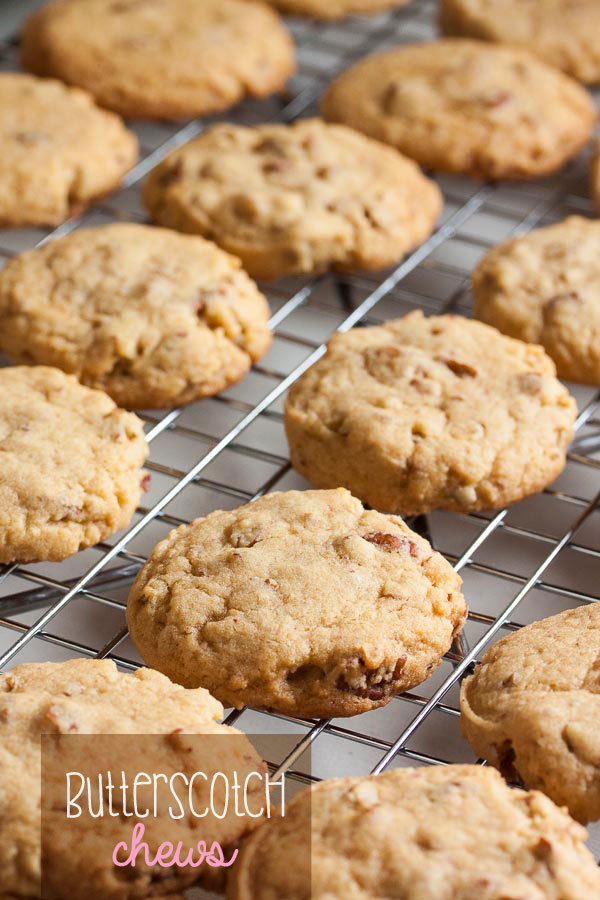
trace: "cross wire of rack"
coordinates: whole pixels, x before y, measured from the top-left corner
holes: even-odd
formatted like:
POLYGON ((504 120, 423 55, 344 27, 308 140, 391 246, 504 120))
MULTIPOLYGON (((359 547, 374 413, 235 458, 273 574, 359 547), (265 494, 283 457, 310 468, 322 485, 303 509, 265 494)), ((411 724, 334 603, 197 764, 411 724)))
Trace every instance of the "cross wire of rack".
MULTIPOLYGON (((272 491, 307 486, 290 468, 284 435, 281 402, 289 386, 324 353, 324 343, 333 332, 394 318, 418 307, 429 313, 470 312, 469 273, 486 248, 503 239, 574 213, 592 215, 584 157, 554 177, 519 184, 481 185, 461 178, 439 177, 446 203, 441 225, 429 240, 384 277, 329 274, 310 279, 290 278, 264 288, 272 305, 273 349, 242 383, 214 398, 160 415, 142 412, 151 448, 152 489, 126 532, 61 564, 0 566, 0 670, 29 660, 58 660, 77 656, 114 659, 123 670, 135 669, 141 662, 126 632, 124 609, 128 586, 153 546, 171 528, 217 508, 231 508, 272 491)), ((352 719, 325 721, 302 720, 246 709, 231 712, 225 721, 249 732, 294 734, 293 748, 283 759, 269 760, 274 769, 307 783, 332 775, 378 773, 388 766, 443 764, 475 761, 458 728, 457 685, 492 639, 566 608, 600 600, 600 439, 600 395, 594 388, 571 386, 580 407, 576 435, 563 476, 542 494, 495 514, 434 514, 409 521, 462 573, 470 612, 464 635, 449 652, 436 674, 417 690, 401 695, 384 708, 352 719), (303 753, 311 748, 312 766, 303 765, 303 753)), ((248 125, 266 121, 288 122, 317 112, 319 95, 331 77, 370 52, 396 44, 421 41, 435 34, 435 3, 417 0, 395 12, 328 25, 289 20, 298 46, 299 70, 285 98, 247 102, 224 118, 248 125)), ((180 126, 157 123, 133 123, 144 154, 121 190, 85 214, 53 230, 24 229, 0 231, 0 253, 4 258, 79 228, 118 220, 145 221, 138 190, 141 179, 171 150, 199 134, 208 123, 199 120, 180 126)), ((0 47, 0 69, 16 68, 17 41, 0 47)), ((600 835, 591 837, 600 856, 600 835)))

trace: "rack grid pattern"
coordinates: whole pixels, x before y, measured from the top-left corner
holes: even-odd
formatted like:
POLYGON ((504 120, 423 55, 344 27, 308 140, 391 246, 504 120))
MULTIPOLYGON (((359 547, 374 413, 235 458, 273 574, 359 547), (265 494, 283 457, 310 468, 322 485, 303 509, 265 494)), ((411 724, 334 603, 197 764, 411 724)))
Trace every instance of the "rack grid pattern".
MULTIPOLYGON (((272 305, 273 349, 243 382, 215 398, 162 414, 142 412, 151 448, 152 487, 128 530, 62 564, 0 567, 0 670, 22 662, 83 656, 114 659, 125 671, 141 664, 127 633, 123 611, 129 584, 155 543, 175 526, 217 508, 231 508, 271 491, 307 486, 290 468, 282 423, 282 400, 288 387, 324 353, 324 342, 333 332, 397 317, 412 309, 469 314, 469 273, 486 248, 505 238, 573 214, 592 215, 584 156, 557 176, 520 184, 481 185, 461 178, 439 177, 447 204, 439 229, 423 246, 382 277, 339 275, 285 279, 264 289, 272 305)), ((471 614, 464 633, 431 680, 379 710, 351 719, 327 721, 298 720, 251 710, 231 711, 225 721, 251 733, 295 734, 293 750, 283 759, 268 760, 275 769, 306 783, 331 775, 377 773, 389 766, 475 761, 458 728, 457 685, 491 641, 531 621, 579 604, 600 601, 600 393, 589 387, 571 386, 580 406, 576 437, 563 476, 541 495, 494 514, 463 515, 439 513, 409 521, 450 560, 463 577, 471 614), (312 766, 308 767, 305 751, 311 748, 312 766)), ((328 25, 295 20, 289 22, 298 45, 299 71, 284 98, 243 104, 228 117, 243 124, 271 121, 287 122, 316 112, 318 97, 329 78, 368 53, 394 44, 421 41, 435 34, 435 4, 429 0, 416 0, 393 13, 328 25)), ((140 181, 170 150, 197 135, 208 123, 199 120, 180 126, 157 123, 132 123, 142 145, 142 158, 121 190, 93 209, 53 230, 25 229, 0 231, 0 256, 4 258, 79 228, 117 220, 146 221, 138 190, 140 181)), ((0 45, 0 69, 17 68, 17 41, 0 45)), ((600 856, 600 834, 592 828, 592 845, 600 856)))

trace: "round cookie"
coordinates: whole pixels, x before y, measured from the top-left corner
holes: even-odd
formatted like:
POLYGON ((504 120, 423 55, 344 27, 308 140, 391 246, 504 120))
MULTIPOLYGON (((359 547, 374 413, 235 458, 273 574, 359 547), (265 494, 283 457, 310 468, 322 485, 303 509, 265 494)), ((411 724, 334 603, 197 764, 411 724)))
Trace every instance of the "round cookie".
POLYGON ((600 222, 573 216, 558 224, 536 230, 526 235, 500 244, 487 253, 473 273, 474 316, 513 337, 541 344, 556 364, 559 376, 578 382, 600 385, 600 222))
POLYGON ((549 64, 586 83, 594 83, 600 81, 600 4, 594 0, 502 0, 442 0, 440 12, 440 27, 445 35, 468 36, 484 40, 525 47, 549 64))
POLYGON ((557 169, 578 152, 591 136, 597 114, 592 98, 584 88, 524 50, 470 40, 448 39, 436 42, 405 46, 366 58, 337 78, 326 92, 322 108, 325 119, 343 123, 394 146, 427 168, 488 179, 519 179, 544 175, 557 169))
POLYGON ((116 224, 78 231, 11 259, 0 273, 0 348, 18 362, 51 365, 76 375, 82 383, 105 390, 120 406, 158 408, 181 405, 218 392, 241 379, 270 346, 269 309, 267 301, 240 267, 239 261, 203 239, 137 224, 116 224))
POLYGON ((345 490, 274 493, 233 511, 219 511, 176 530, 157 546, 132 587, 126 614, 131 635, 144 660, 183 685, 207 687, 226 707, 249 705, 305 717, 348 716, 384 705, 391 697, 423 681, 433 671, 463 625, 466 611, 459 577, 442 557, 398 518, 367 510, 345 490))
MULTIPOLYGON (((97 735, 97 757, 89 760, 91 773, 118 772, 116 766, 132 742, 102 739, 103 735, 142 735, 134 744, 133 777, 139 772, 163 773, 204 771, 210 778, 205 788, 196 780, 195 799, 199 810, 209 790, 211 770, 227 774, 236 767, 242 782, 247 771, 264 771, 264 765, 245 736, 217 722, 224 710, 205 690, 186 691, 155 671, 140 670, 130 676, 119 673, 113 661, 76 659, 63 663, 24 664, 0 676, 0 764, 2 772, 0 795, 0 864, 2 872, 2 897, 29 898, 40 897, 40 815, 41 735, 97 735), (190 735, 206 735, 206 741, 194 741, 190 735), (148 735, 164 736, 153 741, 148 735)), ((43 760, 44 802, 43 806, 44 894, 45 900, 62 900, 66 895, 76 900, 139 900, 164 896, 198 880, 206 869, 149 867, 139 855, 135 868, 116 870, 112 864, 112 850, 120 840, 130 843, 134 819, 111 820, 106 805, 103 817, 91 824, 85 814, 77 821, 68 822, 62 801, 51 811, 52 784, 58 771, 46 745, 43 760), (76 828, 77 845, 69 843, 76 828)), ((194 849, 199 838, 198 821, 188 816, 182 820, 155 818, 145 818, 145 839, 153 850, 166 838, 194 849)), ((211 838, 229 845, 248 830, 249 817, 237 818, 232 807, 222 821, 210 816, 211 838)), ((65 741, 64 750, 78 755, 81 765, 90 748, 86 741, 78 754, 76 743, 65 741)), ((258 779, 251 780, 248 807, 254 810, 258 779)), ((185 791, 178 782, 178 793, 186 809, 185 791)), ((150 798, 140 793, 140 807, 150 798)))
POLYGON ((409 516, 441 508, 461 512, 502 507, 543 489, 561 473, 576 414, 575 402, 556 378, 554 365, 541 348, 505 337, 491 327, 457 316, 426 317, 419 310, 382 326, 357 328, 331 338, 326 354, 296 382, 287 396, 285 422, 293 466, 319 489, 343 486, 372 507, 409 516))
POLYGON ((495 770, 476 766, 452 765, 398 769, 376 776, 329 779, 296 795, 286 808, 285 816, 267 821, 245 841, 228 887, 228 900, 271 900, 274 896, 294 900, 351 897, 355 900, 523 900, 583 900, 600 895, 600 871, 584 842, 587 832, 542 794, 509 788, 495 770), (298 865, 298 859, 307 859, 310 851, 310 865, 298 865))
POLYGON ((323 20, 334 20, 353 15, 363 15, 374 14, 406 5, 411 0, 328 0, 324 3, 320 0, 270 0, 268 1, 285 14, 307 16, 323 20))
POLYGON ((313 119, 286 125, 264 125, 252 128, 220 124, 166 158, 151 174, 144 187, 144 201, 154 219, 163 225, 208 237, 241 258, 246 269, 256 278, 272 279, 285 274, 315 272, 330 268, 349 271, 376 269, 392 264, 430 235, 441 210, 442 198, 438 187, 421 173, 416 165, 394 150, 348 129, 313 119))
POLYGON ((501 640, 487 652, 474 675, 464 680, 461 689, 462 730, 477 754, 488 760, 513 781, 521 780, 527 787, 543 791, 556 803, 567 807, 572 816, 583 822, 600 819, 600 604, 590 604, 534 623, 501 640))
POLYGON ((80 385, 75 378, 56 369, 41 366, 0 368, 0 563, 59 561, 106 538, 127 525, 138 503, 147 477, 141 468, 148 452, 141 421, 133 414, 119 409, 107 395, 80 385))
POLYGON ((116 115, 97 108, 91 97, 83 91, 67 87, 59 82, 15 73, 0 73, 0 227, 32 225, 56 225, 80 211, 93 201, 117 188, 123 176, 136 162, 138 155, 137 140, 116 115))
POLYGON ((22 56, 24 67, 43 76, 52 75, 91 91, 101 105, 132 118, 180 119, 206 115, 227 109, 248 96, 264 97, 282 89, 295 67, 293 43, 276 12, 262 3, 244 0, 67 0, 54 0, 32 15, 26 23, 22 38, 22 56))

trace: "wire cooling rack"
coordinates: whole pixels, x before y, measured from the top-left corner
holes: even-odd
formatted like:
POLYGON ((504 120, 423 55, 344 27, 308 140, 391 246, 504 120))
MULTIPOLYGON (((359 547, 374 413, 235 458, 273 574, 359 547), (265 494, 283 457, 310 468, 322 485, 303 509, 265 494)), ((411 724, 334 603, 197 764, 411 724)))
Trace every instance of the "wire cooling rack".
MULTIPOLYGON (((289 466, 281 407, 286 390, 324 351, 323 343, 335 331, 398 317, 417 307, 429 313, 470 313, 469 272, 488 247, 504 238, 573 214, 592 215, 584 156, 557 176, 519 184, 482 185, 452 176, 438 179, 447 201, 440 227, 426 243, 394 269, 379 276, 327 275, 311 279, 285 279, 264 289, 272 306, 273 348, 242 383, 211 399, 162 414, 142 412, 151 449, 152 486, 128 531, 61 564, 0 567, 0 670, 25 661, 60 660, 76 656, 113 658, 126 671, 141 663, 126 632, 124 610, 129 584, 154 545, 173 527, 218 508, 232 508, 271 491, 308 486, 289 466)), ((600 598, 600 393, 595 389, 571 385, 580 409, 576 436, 564 474, 542 494, 495 514, 460 515, 440 512, 409 521, 460 571, 471 612, 464 634, 430 680, 381 709, 354 718, 324 721, 294 719, 247 709, 230 712, 226 721, 250 733, 294 735, 293 750, 283 759, 269 759, 274 768, 306 783, 335 775, 380 773, 385 767, 476 762, 458 727, 458 684, 488 643, 527 623, 600 598)), ((425 40, 435 34, 435 4, 429 0, 418 0, 392 13, 329 25, 289 20, 298 48, 300 68, 285 97, 243 104, 227 118, 249 125, 264 121, 287 122, 316 112, 318 98, 329 78, 368 53, 391 45, 425 40)), ((139 182, 170 150, 197 135, 208 123, 197 120, 183 126, 160 123, 132 123, 142 145, 142 159, 120 190, 88 213, 53 230, 0 230, 0 254, 3 259, 78 228, 119 220, 146 221, 139 199, 139 182)), ((0 69, 17 68, 17 42, 9 41, 0 46, 0 69)), ((600 858, 600 827, 592 827, 590 844, 600 858)))

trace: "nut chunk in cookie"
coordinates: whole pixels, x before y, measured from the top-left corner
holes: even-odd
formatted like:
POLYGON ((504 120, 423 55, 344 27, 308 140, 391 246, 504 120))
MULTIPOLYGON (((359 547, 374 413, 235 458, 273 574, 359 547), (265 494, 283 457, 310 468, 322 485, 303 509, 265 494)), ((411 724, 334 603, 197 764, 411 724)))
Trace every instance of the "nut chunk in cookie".
POLYGON ((52 76, 90 91, 101 105, 130 118, 182 119, 211 114, 227 109, 247 97, 264 97, 282 90, 295 68, 294 44, 279 15, 264 3, 251 0, 54 0, 32 14, 25 25, 21 41, 23 66, 41 76, 52 76))
POLYGON ((344 486, 363 501, 379 509, 411 516, 440 508, 461 512, 502 507, 543 489, 563 471, 576 414, 576 403, 556 377, 554 364, 541 347, 508 338, 489 326, 455 315, 424 317, 419 311, 381 326, 360 328, 332 337, 325 355, 297 381, 287 396, 285 422, 293 466, 319 489, 344 486))
POLYGON ((0 75, 0 227, 33 225, 40 226, 58 225, 99 198, 118 188, 124 175, 138 159, 138 144, 135 136, 116 115, 98 107, 88 93, 53 80, 6 72, 0 75))
POLYGON ((367 900, 590 900, 600 897, 600 871, 585 844, 586 830, 540 793, 509 789, 495 770, 466 765, 448 765, 395 770, 375 776, 328 779, 294 796, 283 817, 266 822, 247 839, 230 879, 228 900, 303 900, 307 897, 367 900))
POLYGON ((73 377, 49 366, 0 368, 0 563, 59 561, 106 538, 128 525, 147 482, 142 466, 149 453, 142 423, 135 415, 118 408, 107 394, 80 385, 73 377))
MULTIPOLYGON (((193 848, 193 861, 198 862, 198 841, 218 841, 224 849, 241 838, 259 820, 258 811, 265 801, 264 780, 250 778, 241 815, 237 815, 233 801, 217 807, 222 795, 217 788, 214 808, 209 795, 214 774, 219 773, 232 785, 235 770, 242 784, 250 771, 262 776, 266 767, 245 735, 220 723, 224 708, 204 690, 185 690, 157 672, 142 668, 132 675, 120 673, 112 660, 75 659, 62 663, 24 664, 0 675, 0 864, 2 897, 53 900, 148 900, 171 897, 187 886, 212 879, 207 865, 189 866, 188 855, 193 848), (167 838, 175 847, 181 842, 180 865, 148 865, 143 848, 132 866, 115 867, 112 853, 120 842, 131 847, 133 825, 142 821, 151 859, 167 838), (84 789, 79 799, 80 815, 66 819, 65 771, 91 776, 93 788, 84 789), (210 807, 209 818, 192 815, 186 786, 198 771, 207 777, 193 781, 194 811, 210 807), (103 814, 91 820, 90 809, 97 812, 99 775, 105 788, 103 814), (177 785, 174 794, 159 785, 161 774, 177 785), (142 775, 158 780, 146 790, 142 775), (110 794, 106 781, 110 771, 114 789, 110 794), (222 818, 210 814, 213 808, 225 811, 222 818), (255 820, 244 814, 247 809, 256 814, 255 820), (74 762, 73 770, 63 765, 66 761, 74 762), (178 806, 186 815, 176 818, 178 806), (176 812, 168 816, 168 805, 176 812)), ((73 776, 71 796, 76 803, 79 780, 73 776)))
POLYGON ((549 174, 578 153, 592 135, 597 113, 591 95, 582 86, 523 49, 490 44, 474 40, 448 39, 436 42, 404 46, 365 59, 341 74, 328 89, 323 100, 323 115, 328 121, 340 122, 394 146, 427 168, 490 180, 527 178, 549 174))
POLYGON ((269 280, 286 274, 315 272, 331 269, 342 271, 376 270, 392 264, 431 235, 442 207, 442 198, 436 183, 425 177, 414 163, 395 150, 348 128, 313 119, 286 125, 263 125, 251 128, 227 124, 216 126, 168 156, 150 175, 144 186, 144 202, 157 223, 185 232, 202 234, 239 257, 251 276, 269 280))
POLYGON ((241 268, 239 261, 200 237, 178 234, 169 230, 128 223, 77 230, 67 236, 12 258, 0 273, 0 348, 17 362, 53 365, 77 376, 82 383, 105 390, 118 404, 130 408, 161 408, 181 405, 217 393, 241 379, 270 346, 269 307, 264 296, 241 268))
POLYGON ((133 640, 146 662, 184 686, 206 686, 226 707, 248 705, 300 716, 348 716, 385 705, 393 696, 425 680, 437 666, 463 624, 466 612, 460 579, 448 562, 399 518, 365 510, 359 500, 342 490, 274 493, 233 511, 218 511, 172 532, 154 551, 136 579, 129 598, 127 618, 133 640))
POLYGON ((476 752, 501 770, 506 777, 542 791, 583 823, 600 818, 600 603, 570 610, 527 626, 496 643, 486 654, 474 675, 463 681, 461 692, 462 730, 476 752))

